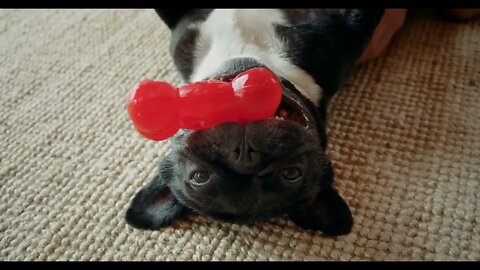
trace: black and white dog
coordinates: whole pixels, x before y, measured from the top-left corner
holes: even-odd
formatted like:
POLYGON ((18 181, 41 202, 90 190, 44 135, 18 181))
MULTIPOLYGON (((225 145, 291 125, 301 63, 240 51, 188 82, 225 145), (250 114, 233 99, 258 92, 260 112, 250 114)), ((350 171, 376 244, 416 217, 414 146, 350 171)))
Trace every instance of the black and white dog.
POLYGON ((327 103, 363 52, 384 13, 383 9, 291 10, 268 9, 252 10, 197 10, 163 9, 156 12, 171 30, 171 54, 178 71, 186 82, 214 79, 228 81, 239 73, 255 67, 265 67, 274 72, 283 84, 283 98, 275 118, 245 124, 223 123, 203 131, 180 130, 172 139, 172 151, 161 163, 158 175, 136 194, 126 214, 126 221, 134 227, 146 229, 157 229, 192 211, 217 219, 234 222, 253 222, 287 214, 294 223, 303 228, 322 231, 325 235, 338 235, 350 232, 353 221, 349 208, 332 185, 334 176, 331 164, 325 153, 327 142, 325 123, 327 103))

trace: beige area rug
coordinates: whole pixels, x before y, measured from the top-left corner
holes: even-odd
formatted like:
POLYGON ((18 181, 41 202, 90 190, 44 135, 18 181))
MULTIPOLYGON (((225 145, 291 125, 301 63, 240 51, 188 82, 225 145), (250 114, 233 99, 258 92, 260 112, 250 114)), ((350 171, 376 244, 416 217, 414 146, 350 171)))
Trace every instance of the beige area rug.
POLYGON ((468 23, 447 23, 434 16, 413 15, 383 58, 358 68, 329 108, 329 155, 334 162, 336 185, 352 208, 355 222, 352 234, 336 238, 325 238, 319 233, 301 230, 285 217, 252 226, 227 224, 202 217, 192 217, 160 231, 137 231, 125 223, 124 214, 134 193, 153 176, 158 163, 169 149, 169 143, 157 143, 141 138, 132 127, 126 111, 127 93, 134 84, 145 78, 170 81, 179 85, 180 80, 168 55, 169 32, 152 10, 1 10, 0 18, 0 260, 480 260, 480 21, 468 23))

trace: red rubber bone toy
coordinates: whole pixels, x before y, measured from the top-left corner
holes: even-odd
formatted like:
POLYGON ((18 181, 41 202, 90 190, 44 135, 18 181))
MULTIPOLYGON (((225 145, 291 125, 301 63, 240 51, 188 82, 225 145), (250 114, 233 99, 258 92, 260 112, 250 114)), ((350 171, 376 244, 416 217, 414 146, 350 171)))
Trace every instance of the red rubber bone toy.
POLYGON ((158 141, 167 139, 172 136, 180 129, 203 130, 222 122, 235 122, 244 123, 273 117, 282 99, 282 87, 278 80, 269 70, 261 68, 255 68, 239 74, 230 82, 217 80, 198 82, 176 88, 165 82, 159 82, 148 80, 142 81, 133 91, 129 98, 128 105, 128 112, 133 123, 138 132, 146 138, 158 141))

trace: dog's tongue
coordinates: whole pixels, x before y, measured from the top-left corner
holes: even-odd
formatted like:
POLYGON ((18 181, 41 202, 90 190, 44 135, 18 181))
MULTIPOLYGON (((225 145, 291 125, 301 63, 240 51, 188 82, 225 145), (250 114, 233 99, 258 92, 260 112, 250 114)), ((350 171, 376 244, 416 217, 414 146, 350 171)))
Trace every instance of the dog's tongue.
POLYGON ((211 81, 197 82, 176 88, 165 82, 143 81, 132 91, 128 103, 128 112, 134 126, 140 134, 149 139, 160 141, 167 139, 175 134, 180 129, 202 130, 223 122, 235 122, 244 123, 273 117, 282 99, 282 87, 275 75, 267 69, 255 68, 239 74, 230 82, 218 81, 211 81))

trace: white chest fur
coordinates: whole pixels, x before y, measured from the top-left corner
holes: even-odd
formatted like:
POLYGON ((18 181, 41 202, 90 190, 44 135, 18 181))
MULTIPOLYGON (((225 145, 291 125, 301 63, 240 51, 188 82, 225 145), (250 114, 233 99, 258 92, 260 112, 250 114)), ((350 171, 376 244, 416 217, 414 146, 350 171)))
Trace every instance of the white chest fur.
POLYGON ((311 76, 303 70, 289 61, 285 56, 284 46, 275 33, 275 24, 287 24, 281 11, 277 10, 259 9, 260 10, 248 9, 235 10, 221 9, 212 12, 206 21, 197 26, 199 30, 199 37, 194 54, 194 69, 190 81, 198 81, 206 78, 215 72, 226 60, 237 57, 250 57, 255 58, 261 63, 267 66, 278 75, 285 78, 295 85, 299 90, 317 106, 322 94, 322 89, 316 84, 311 76))

